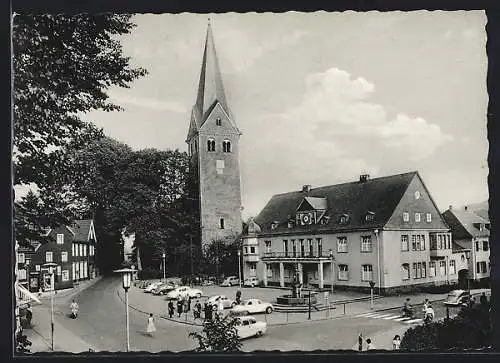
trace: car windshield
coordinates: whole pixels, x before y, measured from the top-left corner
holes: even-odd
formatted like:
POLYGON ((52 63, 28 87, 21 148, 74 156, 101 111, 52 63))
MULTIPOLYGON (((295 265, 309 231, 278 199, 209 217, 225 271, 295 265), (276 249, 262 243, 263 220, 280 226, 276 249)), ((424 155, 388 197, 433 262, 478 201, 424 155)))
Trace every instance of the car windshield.
POLYGON ((457 291, 453 291, 449 293, 448 297, 455 297, 459 295, 461 293, 457 291))

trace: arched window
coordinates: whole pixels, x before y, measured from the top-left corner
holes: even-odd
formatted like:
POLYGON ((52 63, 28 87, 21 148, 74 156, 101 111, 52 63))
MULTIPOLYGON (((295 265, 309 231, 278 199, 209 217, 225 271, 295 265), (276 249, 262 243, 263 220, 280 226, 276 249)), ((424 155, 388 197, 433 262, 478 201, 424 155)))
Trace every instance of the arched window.
POLYGON ((224 140, 222 144, 223 148, 223 152, 231 152, 231 142, 228 140, 224 140))
POLYGON ((212 152, 210 151, 215 151, 215 140, 211 138, 207 140, 207 151, 212 152))
POLYGON ((219 116, 216 120, 216 124, 217 126, 221 126, 221 119, 219 116))

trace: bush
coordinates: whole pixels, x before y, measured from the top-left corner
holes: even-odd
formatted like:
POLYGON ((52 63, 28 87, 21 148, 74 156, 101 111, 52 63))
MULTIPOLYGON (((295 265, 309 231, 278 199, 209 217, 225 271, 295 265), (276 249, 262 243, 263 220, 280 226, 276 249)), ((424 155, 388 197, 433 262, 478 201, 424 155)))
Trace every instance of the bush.
POLYGON ((26 335, 23 335, 23 333, 21 329, 16 335, 15 344, 17 353, 30 353, 30 348, 29 348, 32 344, 28 339, 26 335))
POLYGON ((412 328, 406 331, 402 339, 401 346, 401 350, 417 351, 422 350, 430 350, 437 349, 441 350, 458 349, 478 349, 493 346, 493 336, 490 321, 489 305, 483 306, 479 305, 474 307, 465 308, 461 310, 457 317, 441 322, 435 322, 412 328))
POLYGON ((196 351, 201 352, 239 352, 242 345, 238 337, 237 332, 235 327, 236 319, 229 315, 222 318, 218 314, 214 314, 213 319, 205 322, 201 333, 197 332, 193 332, 189 333, 189 336, 197 340, 199 345, 196 351))

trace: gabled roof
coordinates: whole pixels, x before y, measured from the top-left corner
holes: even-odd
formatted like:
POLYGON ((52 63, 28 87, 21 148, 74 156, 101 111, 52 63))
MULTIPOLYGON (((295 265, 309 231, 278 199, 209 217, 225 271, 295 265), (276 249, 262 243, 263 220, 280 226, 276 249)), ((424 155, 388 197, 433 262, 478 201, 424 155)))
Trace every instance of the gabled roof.
POLYGON ((303 201, 301 203, 297 209, 298 210, 326 210, 327 208, 327 202, 326 198, 322 197, 304 197, 303 201))
POLYGON ((72 227, 74 234, 74 241, 79 242, 87 242, 90 238, 91 233, 93 233, 93 220, 89 219, 85 220, 76 220, 71 227, 72 227))
POLYGON ((483 218, 471 211, 462 209, 458 210, 452 209, 447 209, 442 215, 445 220, 450 227, 452 232, 453 238, 463 238, 482 237, 486 237, 490 235, 489 229, 484 228, 482 232, 480 229, 474 224, 481 224, 485 225, 490 223, 489 221, 483 218))
POLYGON ((298 191, 274 195, 264 208, 254 220, 261 228, 263 233, 280 234, 284 232, 310 231, 335 230, 343 230, 381 228, 388 222, 414 177, 419 174, 416 171, 402 174, 370 179, 364 182, 353 182, 315 188, 308 192, 298 191), (290 230, 286 225, 290 216, 294 216, 296 210, 304 197, 313 198, 327 198, 327 209, 326 214, 329 218, 326 224, 302 226, 296 226, 290 230), (341 226, 338 222, 343 213, 349 215, 349 223, 341 226), (370 212, 374 213, 374 220, 366 221, 366 215, 370 212), (270 226, 273 221, 279 221, 278 227, 272 230, 270 226))

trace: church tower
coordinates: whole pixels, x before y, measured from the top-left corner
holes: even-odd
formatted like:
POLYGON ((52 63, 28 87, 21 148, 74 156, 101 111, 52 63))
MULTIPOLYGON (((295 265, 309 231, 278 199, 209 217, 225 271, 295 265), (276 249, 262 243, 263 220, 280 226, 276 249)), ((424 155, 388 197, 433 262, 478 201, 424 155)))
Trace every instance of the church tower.
POLYGON ((192 165, 197 175, 199 198, 199 207, 201 242, 202 246, 210 243, 214 240, 240 234, 242 229, 239 157, 239 139, 241 134, 227 103, 215 48, 211 27, 209 22, 206 37, 196 102, 192 110, 187 140, 192 165))

